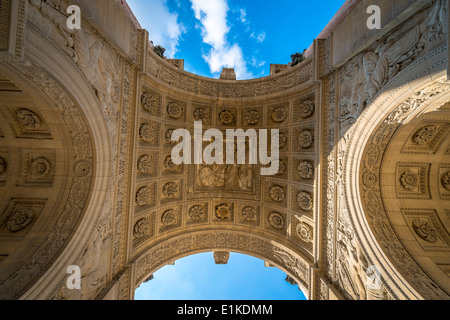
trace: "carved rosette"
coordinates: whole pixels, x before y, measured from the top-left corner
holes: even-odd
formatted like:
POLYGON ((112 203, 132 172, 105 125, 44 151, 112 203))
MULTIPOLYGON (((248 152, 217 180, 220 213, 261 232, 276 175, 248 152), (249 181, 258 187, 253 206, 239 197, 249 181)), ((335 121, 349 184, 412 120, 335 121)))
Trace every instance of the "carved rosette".
POLYGON ((32 161, 31 168, 31 176, 35 178, 41 179, 46 177, 50 174, 51 168, 51 164, 46 158, 42 157, 32 161))
POLYGON ((39 116, 33 112, 27 109, 21 109, 17 111, 16 115, 18 119, 27 130, 36 130, 40 128, 41 126, 41 120, 39 116))
POLYGON ((309 193, 305 192, 300 192, 297 196, 297 203, 299 207, 303 210, 308 211, 312 209, 313 207, 313 201, 312 197, 309 193))
POLYGON ((248 207, 243 208, 242 213, 242 215, 245 221, 252 222, 256 221, 257 219, 257 215, 256 210, 252 207, 246 206, 248 207))
POLYGON ((286 167, 287 169, 285 162, 282 160, 281 160, 277 163, 279 163, 279 169, 277 175, 284 175, 285 171, 286 173, 286 167))
POLYGON ((167 143, 172 144, 176 144, 176 141, 172 141, 172 135, 175 130, 173 129, 168 129, 165 134, 165 139, 167 143))
POLYGON ((182 107, 179 103, 173 102, 172 102, 168 104, 167 108, 167 112, 170 118, 178 120, 183 116, 184 110, 183 105, 182 107))
POLYGON ((153 125, 149 124, 144 124, 142 125, 141 125, 139 133, 140 136, 143 141, 148 143, 155 144, 157 143, 157 137, 155 137, 154 132, 155 132, 155 128, 153 125))
POLYGON ((306 131, 301 132, 298 137, 298 143, 300 148, 305 149, 310 148, 312 145, 314 141, 314 137, 313 133, 309 130, 304 130, 306 131))
POLYGON ((33 210, 29 209, 20 209, 12 215, 12 216, 8 221, 7 225, 7 229, 11 232, 17 232, 22 230, 26 228, 32 221, 34 217, 34 213, 33 210))
POLYGON ((279 144, 279 148, 281 149, 285 147, 287 145, 288 139, 286 135, 286 134, 280 132, 278 135, 279 144))
POLYGON ((411 171, 407 171, 403 173, 401 177, 401 183, 404 189, 405 188, 407 190, 414 190, 418 185, 418 181, 419 179, 417 174, 411 171))
POLYGON ((276 202, 282 202, 284 201, 286 196, 285 191, 281 186, 272 186, 269 191, 269 194, 272 200, 276 202))
POLYGON ((151 93, 147 92, 144 92, 141 98, 142 107, 147 111, 155 115, 159 114, 158 113, 159 105, 160 101, 159 101, 158 97, 151 93))
POLYGON ((202 121, 203 125, 204 124, 208 123, 209 119, 209 113, 207 109, 202 107, 200 107, 195 109, 193 114, 194 116, 194 120, 197 121, 202 121))
POLYGON ((161 224, 166 227, 174 225, 177 223, 177 215, 175 210, 171 209, 169 209, 164 212, 161 217, 161 224))
POLYGON ((314 173, 314 168, 312 164, 310 162, 306 161, 303 161, 299 163, 298 168, 298 173, 301 178, 306 179, 310 179, 313 177, 314 173))
POLYGON ((435 126, 429 126, 419 130, 413 137, 413 142, 417 144, 418 145, 426 145, 432 141, 436 135, 437 131, 437 127, 435 126))
POLYGON ((6 172, 7 168, 7 164, 5 160, 4 159, 0 157, 0 175, 6 172))
POLYGON ((275 123, 281 123, 285 121, 287 117, 287 113, 286 108, 283 107, 279 107, 272 111, 271 116, 272 121, 275 123))
POLYGON ((136 198, 136 204, 139 206, 144 206, 150 204, 152 201, 152 193, 149 187, 142 187, 137 191, 136 198))
POLYGON ((413 230, 414 230, 419 237, 425 241, 430 243, 434 243, 437 242, 438 238, 438 233, 428 221, 424 221, 420 219, 415 219, 412 223, 413 230))
POLYGON ((149 230, 150 226, 149 227, 149 222, 147 218, 143 218, 139 220, 138 220, 135 225, 133 229, 133 235, 135 238, 139 238, 145 235, 146 235, 149 230))
POLYGON ((245 115, 245 119, 248 125, 255 125, 259 123, 261 117, 259 112, 255 110, 248 110, 245 115))
POLYGON ((235 115, 230 111, 228 110, 224 110, 226 111, 222 111, 219 115, 219 118, 222 124, 226 125, 230 125, 234 123, 235 119, 235 115))
POLYGON ((154 174, 153 169, 152 159, 148 155, 144 155, 138 160, 138 164, 137 166, 139 173, 144 174, 154 174))
POLYGON ((283 229, 285 225, 285 220, 281 214, 279 213, 274 212, 269 215, 269 223, 273 228, 278 229, 283 229))
POLYGON ((169 182, 163 186, 162 193, 164 197, 171 199, 178 197, 179 193, 179 187, 177 183, 173 182, 169 182))
POLYGON ((205 216, 205 212, 203 207, 199 205, 195 205, 189 209, 189 218, 194 221, 203 220, 204 220, 205 216))
POLYGON ((312 243, 313 241, 313 231, 312 227, 307 224, 303 222, 300 222, 297 226, 296 230, 297 234, 301 240, 308 243, 312 243))
POLYGON ((179 166, 174 163, 171 156, 167 156, 165 160, 164 161, 164 166, 167 171, 176 171, 179 166))
POLYGON ((221 220, 227 220, 231 217, 232 213, 232 209, 230 205, 226 204, 224 204, 216 206, 215 214, 216 218, 220 219, 221 220))
POLYGON ((313 100, 308 100, 303 102, 302 102, 299 107, 298 110, 300 116, 305 119, 310 117, 314 112, 315 108, 315 104, 313 100))
POLYGON ((442 185, 446 190, 450 191, 450 172, 448 172, 444 174, 441 180, 442 185))

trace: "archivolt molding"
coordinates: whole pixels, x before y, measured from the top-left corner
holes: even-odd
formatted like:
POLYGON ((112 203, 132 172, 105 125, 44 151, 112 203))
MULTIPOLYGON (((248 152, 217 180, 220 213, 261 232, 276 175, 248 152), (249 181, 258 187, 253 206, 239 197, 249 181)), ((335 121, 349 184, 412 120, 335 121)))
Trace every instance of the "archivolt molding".
POLYGON ((340 165, 343 170, 341 194, 343 209, 354 226, 367 260, 382 269, 382 278, 388 292, 395 298, 401 299, 414 297, 419 298, 448 299, 448 294, 438 287, 413 259, 398 239, 387 218, 379 192, 380 188, 379 170, 383 157, 384 149, 393 135, 406 119, 420 112, 432 103, 446 102, 450 88, 448 82, 442 81, 447 62, 447 46, 445 45, 436 49, 414 63, 406 69, 387 86, 367 108, 362 114, 355 125, 340 141, 339 150, 340 165), (360 179, 362 174, 362 186, 360 179))
POLYGON ((296 281, 302 289, 305 294, 308 294, 308 289, 311 285, 311 271, 310 264, 306 262, 303 258, 290 249, 267 238, 246 233, 231 231, 209 230, 201 232, 194 232, 186 234, 166 240, 154 246, 135 261, 132 268, 132 291, 131 296, 134 297, 134 290, 152 274, 162 267, 174 261, 193 254, 217 250, 247 254, 270 262, 284 271, 296 281))

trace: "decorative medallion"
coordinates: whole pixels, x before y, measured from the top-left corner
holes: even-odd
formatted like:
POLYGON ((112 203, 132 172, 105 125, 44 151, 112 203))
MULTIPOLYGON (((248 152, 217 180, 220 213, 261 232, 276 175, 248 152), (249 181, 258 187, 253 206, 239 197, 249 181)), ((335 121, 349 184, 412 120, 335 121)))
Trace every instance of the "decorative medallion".
POLYGON ((157 143, 157 138, 154 133, 155 132, 155 128, 153 125, 149 124, 142 124, 139 132, 140 136, 143 141, 148 143, 155 144, 157 143))
POLYGON ((18 209, 12 216, 9 220, 7 224, 7 229, 11 232, 17 232, 22 230, 28 226, 31 222, 32 221, 34 216, 34 212, 30 209, 29 209, 21 208, 23 209, 18 209))
POLYGON ((231 211, 232 209, 230 205, 226 204, 224 204, 216 206, 215 214, 218 219, 222 220, 226 220, 230 218, 232 213, 231 211))
POLYGON ((259 112, 255 110, 250 110, 246 112, 245 118, 248 125, 255 125, 259 123, 261 117, 259 112))
POLYGON ((435 243, 438 239, 437 231, 436 231, 428 221, 423 221, 419 219, 415 219, 412 223, 413 230, 414 230, 419 237, 425 241, 432 243, 435 243))
POLYGON ((87 176, 91 171, 91 165, 88 163, 84 161, 79 161, 81 162, 76 163, 75 168, 75 172, 77 176, 81 177, 83 176, 87 176))
POLYGON ((146 92, 142 94, 141 101, 143 109, 153 114, 156 114, 159 107, 159 99, 153 94, 146 92))
POLYGON ((6 161, 2 158, 0 158, 0 174, 2 174, 6 172, 7 166, 6 161))
POLYGON ((269 189, 271 199, 276 202, 283 202, 285 199, 285 190, 280 186, 273 186, 269 189))
POLYGON ((257 215, 256 210, 252 207, 246 206, 248 207, 243 208, 242 213, 242 215, 245 221, 251 222, 252 221, 256 221, 257 219, 257 215))
POLYGON ((418 145, 425 145, 431 142, 434 138, 437 132, 437 127, 435 126, 430 126, 420 129, 413 137, 413 142, 417 144, 418 145))
POLYGON ((297 196, 297 203, 299 207, 303 210, 308 211, 312 209, 313 207, 313 201, 312 197, 309 193, 305 192, 300 192, 297 196))
POLYGON ((313 100, 308 100, 301 103, 298 109, 299 113, 302 118, 307 118, 311 116, 314 112, 315 108, 315 104, 313 100))
POLYGON ((176 129, 168 129, 165 134, 165 139, 167 143, 171 144, 175 144, 177 143, 176 141, 172 141, 172 135, 175 130, 176 129))
POLYGON ((164 166, 166 170, 171 171, 175 171, 178 166, 172 161, 172 157, 168 155, 164 161, 164 166))
POLYGON ((376 175, 372 173, 368 172, 363 174, 363 182, 365 186, 370 187, 374 186, 377 183, 378 179, 376 175))
POLYGON ((148 233, 149 227, 149 223, 147 219, 148 218, 143 218, 139 220, 138 220, 135 225, 133 229, 133 234, 135 238, 139 238, 143 236, 148 233))
POLYGON ((205 214, 203 206, 198 205, 194 205, 196 206, 191 207, 189 211, 189 218, 192 220, 196 221, 200 220, 204 220, 205 216, 205 214))
POLYGON ((288 140, 286 135, 284 133, 280 133, 278 134, 279 144, 279 149, 280 149, 284 148, 287 144, 288 140))
POLYGON ((19 121, 23 124, 26 129, 31 130, 35 130, 40 128, 41 126, 41 121, 40 117, 33 112, 29 110, 25 109, 19 109, 16 114, 19 121))
POLYGON ((172 209, 169 209, 164 212, 161 217, 161 222, 163 226, 169 226, 173 225, 177 223, 177 218, 176 211, 172 209))
POLYGON ((168 104, 167 108, 167 112, 170 117, 174 119, 179 119, 183 116, 184 110, 183 106, 182 106, 178 103, 172 102, 168 104))
POLYGON ((136 202, 138 206, 142 206, 150 204, 152 200, 152 193, 149 187, 142 187, 137 191, 136 198, 136 202))
POLYGON ((45 158, 41 157, 32 161, 31 168, 31 177, 41 179, 47 177, 50 173, 51 169, 51 165, 49 161, 45 158))
POLYGON ((271 118, 274 123, 281 123, 285 121, 288 115, 286 109, 287 108, 281 107, 280 108, 276 108, 271 114, 271 118))
POLYGON ((270 225, 276 229, 283 229, 285 225, 285 221, 282 215, 278 213, 271 213, 269 216, 269 221, 270 225))
POLYGON ((207 109, 205 108, 196 108, 194 111, 194 120, 197 121, 202 121, 203 124, 208 123, 209 117, 209 113, 207 109))
POLYGON ((286 171, 286 165, 284 161, 282 160, 280 160, 279 163, 279 169, 277 175, 283 175, 286 171))
POLYGON ((444 174, 441 180, 441 182, 443 186, 446 190, 450 191, 450 172, 448 172, 444 174))
POLYGON ((306 179, 310 179, 313 177, 314 173, 314 169, 313 164, 307 161, 303 161, 299 163, 298 168, 298 173, 301 178, 306 179))
POLYGON ((401 177, 401 185, 407 190, 414 190, 418 185, 418 178, 417 174, 411 171, 407 171, 403 173, 401 177))
POLYGON ((222 124, 227 125, 233 124, 235 120, 235 116, 231 111, 225 110, 226 111, 222 111, 219 115, 219 118, 222 123, 222 124))
POLYGON ((304 149, 306 149, 312 146, 314 139, 313 133, 309 130, 305 130, 299 134, 298 139, 299 146, 304 149))
POLYGON ((297 234, 300 238, 303 241, 309 243, 313 242, 313 232, 312 227, 302 222, 300 222, 297 226, 296 230, 297 234))
POLYGON ((168 182, 170 183, 165 184, 162 191, 163 195, 167 198, 172 199, 177 197, 179 193, 179 188, 177 183, 173 182, 168 182))
POLYGON ((138 164, 137 166, 139 173, 144 174, 153 174, 155 173, 153 169, 153 162, 149 155, 144 155, 138 160, 138 164))

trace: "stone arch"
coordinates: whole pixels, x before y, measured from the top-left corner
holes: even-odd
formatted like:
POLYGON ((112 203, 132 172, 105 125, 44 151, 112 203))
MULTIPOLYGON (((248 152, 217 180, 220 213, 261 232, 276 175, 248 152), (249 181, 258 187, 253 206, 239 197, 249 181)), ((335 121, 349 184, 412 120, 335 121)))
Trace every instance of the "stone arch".
POLYGON ((179 235, 166 240, 156 245, 144 253, 135 260, 131 267, 131 287, 130 298, 133 299, 135 290, 151 275, 162 267, 172 262, 191 255, 206 252, 222 251, 239 253, 249 255, 263 260, 287 273, 299 286, 308 299, 310 283, 310 266, 305 259, 292 250, 276 241, 274 241, 268 237, 253 235, 244 232, 225 230, 205 230, 179 235))
MULTIPOLYGON (((58 146, 63 155, 58 166, 70 166, 69 171, 55 178, 61 180, 62 189, 66 190, 66 196, 59 199, 61 204, 57 212, 52 212, 58 219, 51 229, 44 230, 33 254, 28 256, 26 261, 2 284, 0 291, 5 298, 42 299, 53 297, 57 294, 60 284, 65 282, 67 266, 86 262, 90 255, 97 256, 100 242, 111 237, 111 223, 108 216, 112 208, 104 205, 110 201, 113 192, 112 173, 114 166, 115 127, 111 127, 111 120, 85 76, 72 59, 61 50, 60 46, 35 25, 35 21, 25 21, 26 40, 24 44, 24 55, 22 59, 7 59, 2 62, 2 70, 18 88, 41 100, 48 109, 44 112, 58 114, 49 118, 50 127, 59 129, 52 134, 63 133, 67 143, 58 146)), ((99 262, 94 268, 102 268, 99 262)))
MULTIPOLYGON (((383 161, 394 161, 385 157, 386 148, 395 134, 416 117, 420 117, 426 111, 437 110, 448 101, 450 88, 447 79, 447 56, 446 45, 443 45, 412 64, 395 77, 376 97, 365 110, 351 129, 340 141, 338 149, 342 151, 343 185, 342 189, 344 201, 343 210, 354 225, 357 236, 362 245, 363 252, 369 264, 376 265, 380 270, 385 292, 392 297, 403 299, 448 299, 448 292, 443 282, 432 275, 418 261, 418 257, 411 253, 410 248, 406 245, 404 235, 400 236, 392 215, 385 208, 385 201, 379 192, 381 179, 387 178, 380 176, 380 168, 384 166, 383 161)), ((445 116, 445 109, 440 111, 445 116)))

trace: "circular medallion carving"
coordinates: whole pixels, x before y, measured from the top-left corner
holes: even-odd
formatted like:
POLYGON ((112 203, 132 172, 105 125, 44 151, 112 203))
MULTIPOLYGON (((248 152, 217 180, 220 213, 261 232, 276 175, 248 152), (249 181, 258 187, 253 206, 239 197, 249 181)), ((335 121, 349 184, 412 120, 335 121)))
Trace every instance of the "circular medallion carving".
POLYGON ((91 171, 91 165, 88 163, 84 161, 80 161, 82 162, 78 162, 75 166, 75 171, 76 175, 80 177, 83 176, 87 176, 91 171))
POLYGON ((133 229, 133 234, 135 238, 139 238, 143 236, 148 232, 149 228, 149 224, 147 218, 143 218, 139 220, 138 220, 135 225, 133 229))
POLYGON ((308 225, 302 222, 298 224, 296 230, 297 234, 302 241, 309 243, 311 243, 313 240, 312 228, 308 225))
POLYGON ((0 174, 2 174, 6 172, 7 166, 6 161, 2 158, 0 158, 0 174))
POLYGON ((141 101, 141 102, 144 109, 145 110, 152 113, 156 113, 155 112, 159 106, 158 105, 158 98, 154 95, 150 93, 146 92, 142 94, 141 101))
POLYGON ((286 165, 284 161, 282 160, 280 160, 279 163, 279 169, 277 175, 283 175, 286 171, 286 165))
POLYGON ((441 182, 443 186, 446 190, 450 191, 450 172, 448 172, 444 174, 441 180, 441 182))
POLYGON ((44 178, 48 176, 50 173, 51 169, 51 165, 49 161, 45 158, 41 157, 32 161, 31 168, 31 174, 36 177, 40 178, 44 178))
POLYGON ((314 139, 313 133, 309 130, 304 130, 306 131, 301 132, 298 137, 298 143, 301 148, 306 149, 312 146, 314 139))
POLYGON ((234 115, 231 111, 225 110, 226 111, 222 111, 219 115, 219 118, 222 123, 222 124, 227 125, 233 124, 235 120, 235 116, 234 115))
POLYGON ((207 109, 205 108, 196 108, 194 111, 194 120, 197 121, 202 121, 202 123, 207 123, 209 118, 209 113, 207 109))
POLYGON ((247 110, 245 117, 247 124, 251 125, 255 125, 259 123, 261 117, 259 112, 255 110, 249 110, 248 112, 247 110))
POLYGON ((179 119, 183 116, 184 110, 183 106, 182 106, 178 103, 172 102, 168 104, 167 108, 167 112, 170 117, 174 119, 179 119))
POLYGON ((270 225, 276 229, 283 229, 285 225, 285 221, 282 215, 278 213, 271 213, 269 216, 269 221, 270 225))
POLYGON ((435 126, 430 126, 423 128, 416 133, 413 137, 414 144, 415 143, 419 145, 425 145, 431 142, 434 138, 437 132, 437 127, 435 126))
POLYGON ((217 206, 215 212, 216 217, 221 220, 226 220, 230 218, 231 216, 231 206, 227 204, 224 204, 217 206))
POLYGON ((370 187, 374 186, 377 182, 378 180, 376 175, 372 173, 365 173, 363 176, 363 182, 365 186, 370 187))
POLYGON ((40 128, 41 126, 41 121, 40 117, 33 112, 29 110, 25 109, 19 109, 16 114, 19 121, 23 124, 26 129, 31 130, 35 130, 40 128))
POLYGON ((165 184, 162 191, 163 195, 167 198, 168 198, 172 199, 177 197, 178 195, 178 184, 174 182, 170 182, 166 184, 165 184))
POLYGON ((312 209, 313 207, 313 201, 312 197, 309 193, 305 192, 300 192, 297 196, 297 203, 302 210, 308 211, 312 209))
POLYGON ((152 200, 152 195, 151 191, 149 187, 141 187, 137 192, 136 197, 136 201, 137 205, 142 206, 150 204, 152 200))
POLYGON ((22 230, 28 226, 31 222, 33 220, 34 214, 33 210, 24 208, 16 211, 9 220, 7 224, 7 229, 11 232, 17 232, 22 230))
POLYGON ((138 161, 138 165, 137 166, 139 173, 144 174, 154 174, 153 169, 153 162, 151 158, 147 155, 143 155, 145 156, 140 157, 138 161))
POLYGON ((142 140, 145 142, 154 144, 157 143, 157 138, 154 134, 155 130, 155 128, 153 125, 149 124, 144 124, 142 125, 141 125, 139 133, 142 140))
POLYGON ((243 208, 242 213, 242 215, 245 221, 251 222, 252 221, 256 221, 257 219, 257 215, 256 210, 252 207, 246 206, 248 207, 243 208))
POLYGON ((299 163, 298 168, 298 173, 301 178, 306 179, 310 179, 313 177, 314 173, 314 169, 313 164, 307 161, 303 161, 299 163))
POLYGON ((274 136, 274 137, 278 137, 279 143, 279 149, 280 149, 284 148, 287 144, 288 140, 286 134, 282 133, 278 133, 280 134, 274 136))
POLYGON ((189 211, 189 215, 190 219, 195 221, 199 220, 203 220, 205 218, 205 214, 204 209, 203 207, 199 205, 194 205, 196 206, 191 207, 189 211))
POLYGON ((418 175, 411 171, 407 171, 403 173, 401 177, 401 183, 403 187, 407 190, 414 190, 418 185, 418 175))
POLYGON ((271 118, 274 123, 281 123, 285 121, 287 117, 287 112, 285 108, 283 107, 279 107, 281 108, 276 108, 271 114, 271 118))
POLYGON ((168 226, 175 225, 177 222, 177 216, 175 210, 171 209, 169 209, 162 214, 161 218, 161 222, 163 226, 168 226))
POLYGON ((176 129, 168 129, 165 134, 165 139, 167 143, 171 144, 175 144, 177 143, 176 141, 172 141, 172 135, 175 130, 176 129))
POLYGON ((308 100, 301 103, 298 110, 301 117, 303 118, 307 118, 311 116, 314 112, 315 108, 315 104, 314 101, 310 100, 308 100))
POLYGON ((272 186, 269 191, 271 199, 276 202, 283 202, 285 199, 285 190, 280 186, 272 186))

